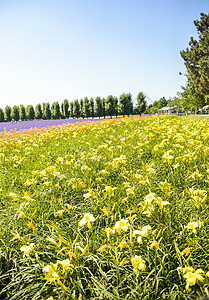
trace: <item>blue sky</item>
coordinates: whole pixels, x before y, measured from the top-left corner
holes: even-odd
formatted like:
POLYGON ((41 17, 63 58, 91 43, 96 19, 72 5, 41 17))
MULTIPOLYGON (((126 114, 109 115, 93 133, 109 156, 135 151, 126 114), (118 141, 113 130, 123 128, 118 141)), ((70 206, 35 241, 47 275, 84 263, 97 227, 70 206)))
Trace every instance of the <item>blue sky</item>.
POLYGON ((183 60, 179 52, 187 47, 191 36, 197 37, 196 28, 192 21, 199 18, 201 12, 209 13, 209 0, 161 0, 157 1, 151 0, 33 0, 0 0, 0 107, 3 108, 7 105, 34 104, 57 101, 61 102, 65 99, 71 101, 86 97, 106 97, 110 94, 118 96, 124 92, 130 92, 134 99, 141 90, 153 101, 165 96, 167 98, 175 96, 185 82, 185 77, 178 74, 185 71, 183 60))

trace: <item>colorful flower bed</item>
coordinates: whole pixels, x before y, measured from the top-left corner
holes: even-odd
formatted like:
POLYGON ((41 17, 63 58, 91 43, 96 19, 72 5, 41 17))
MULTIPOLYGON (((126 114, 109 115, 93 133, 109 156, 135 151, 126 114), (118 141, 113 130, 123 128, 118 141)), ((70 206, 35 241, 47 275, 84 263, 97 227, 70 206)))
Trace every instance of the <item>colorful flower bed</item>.
POLYGON ((80 299, 196 299, 204 294, 209 285, 209 228, 208 215, 209 157, 209 124, 206 120, 198 121, 189 120, 185 117, 155 116, 154 117, 117 119, 94 123, 70 124, 1 135, 0 143, 0 269, 0 298, 28 300, 80 299))
POLYGON ((40 128, 50 126, 62 125, 64 124, 85 122, 88 121, 97 121, 100 119, 96 118, 92 119, 92 118, 87 119, 67 119, 47 120, 38 120, 28 121, 8 122, 0 122, 0 132, 11 131, 17 131, 27 129, 36 128, 40 128))

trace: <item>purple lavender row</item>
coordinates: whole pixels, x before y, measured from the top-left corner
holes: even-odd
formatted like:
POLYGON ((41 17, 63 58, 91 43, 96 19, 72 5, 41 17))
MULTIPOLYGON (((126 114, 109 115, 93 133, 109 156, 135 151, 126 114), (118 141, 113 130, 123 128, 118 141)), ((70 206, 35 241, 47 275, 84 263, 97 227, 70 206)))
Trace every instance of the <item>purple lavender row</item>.
POLYGON ((6 130, 7 132, 15 129, 16 131, 33 128, 40 128, 50 126, 60 125, 64 124, 73 123, 83 122, 90 121, 100 121, 105 119, 93 118, 95 119, 67 119, 47 120, 37 120, 27 121, 7 122, 1 122, 0 125, 0 132, 4 132, 6 130))

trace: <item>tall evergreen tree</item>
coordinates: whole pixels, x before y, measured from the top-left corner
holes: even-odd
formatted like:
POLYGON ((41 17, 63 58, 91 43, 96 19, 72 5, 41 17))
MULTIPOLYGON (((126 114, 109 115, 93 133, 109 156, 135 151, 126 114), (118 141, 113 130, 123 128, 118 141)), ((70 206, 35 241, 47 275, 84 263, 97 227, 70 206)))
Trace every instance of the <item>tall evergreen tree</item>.
POLYGON ((133 110, 133 106, 132 97, 130 93, 126 94, 124 92, 121 96, 120 94, 119 101, 119 108, 120 114, 125 115, 129 115, 131 114, 133 110))
POLYGON ((35 118, 39 120, 42 119, 43 115, 41 104, 37 104, 35 108, 35 118))
POLYGON ((114 97, 111 95, 109 95, 106 100, 106 115, 111 117, 111 119, 114 114, 115 112, 115 104, 114 97))
POLYGON ((92 98, 90 98, 90 115, 93 119, 94 117, 94 99, 92 98))
POLYGON ((73 118, 74 117, 73 108, 73 102, 71 100, 70 105, 70 117, 73 118))
POLYGON ((25 106, 24 105, 20 105, 19 114, 20 121, 21 120, 23 120, 21 121, 26 120, 26 113, 25 106))
POLYGON ((11 107, 7 105, 5 108, 4 112, 4 116, 5 120, 6 121, 10 122, 12 120, 11 115, 11 107))
POLYGON ((114 105, 115 115, 117 118, 118 114, 118 99, 115 95, 114 100, 114 105))
POLYGON ((141 92, 139 92, 137 96, 137 102, 136 109, 136 113, 140 114, 140 115, 145 112, 147 105, 147 103, 145 99, 147 97, 141 92))
POLYGON ((101 101, 102 105, 102 115, 105 119, 106 113, 106 100, 104 97, 101 101))
POLYGON ((51 119, 54 119, 54 101, 51 105, 51 119))
POLYGON ((80 116, 80 105, 78 100, 76 99, 73 104, 73 115, 77 118, 81 117, 80 116))
POLYGON ((196 26, 199 40, 195 40, 192 36, 189 43, 189 47, 184 50, 180 52, 181 56, 184 60, 185 65, 188 73, 188 78, 190 82, 194 87, 197 92, 204 95, 209 95, 209 14, 201 13, 200 20, 195 20, 194 25, 196 26))
POLYGON ((59 119, 60 117, 60 106, 58 102, 56 101, 57 102, 53 102, 51 108, 51 118, 54 119, 59 119))
POLYGON ((163 107, 166 107, 168 104, 168 100, 165 99, 167 98, 163 97, 158 100, 158 105, 159 109, 163 107))
POLYGON ((0 122, 4 122, 4 113, 3 109, 0 108, 0 122))
POLYGON ((61 109, 60 116, 63 120, 65 118, 64 115, 64 103, 61 103, 61 109))
POLYGON ((100 118, 101 117, 103 116, 102 101, 100 97, 96 97, 95 100, 95 116, 100 118))
POLYGON ((34 120, 35 115, 35 111, 33 106, 32 105, 28 105, 26 108, 26 116, 27 120, 34 120))
POLYGON ((42 112, 43 110, 43 119, 46 120, 51 119, 51 113, 50 104, 48 103, 43 103, 42 108, 43 106, 42 112))
POLYGON ((69 103, 67 99, 65 99, 62 104, 61 106, 62 108, 62 114, 64 118, 69 118, 69 103))
POLYGON ((84 103, 83 99, 80 99, 79 108, 80 106, 80 117, 84 118, 84 103))
POLYGON ((19 120, 19 107, 17 106, 13 106, 11 112, 11 116, 12 120, 17 121, 19 120))
POLYGON ((91 117, 90 116, 90 105, 89 100, 86 96, 84 99, 84 116, 87 118, 91 117))

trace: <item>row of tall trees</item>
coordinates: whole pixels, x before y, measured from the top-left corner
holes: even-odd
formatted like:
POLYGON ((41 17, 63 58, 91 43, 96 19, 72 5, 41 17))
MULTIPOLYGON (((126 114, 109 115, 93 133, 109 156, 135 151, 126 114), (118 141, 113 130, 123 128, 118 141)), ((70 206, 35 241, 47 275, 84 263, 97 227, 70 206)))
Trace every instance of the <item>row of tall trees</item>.
POLYGON ((49 103, 36 104, 35 109, 31 104, 24 108, 24 105, 9 107, 11 106, 6 106, 4 110, 0 108, 0 122, 7 121, 29 120, 40 119, 45 119, 43 120, 52 119, 67 118, 71 117, 75 118, 104 117, 109 116, 128 115, 133 114, 133 104, 132 97, 130 93, 123 93, 118 99, 117 97, 110 95, 106 98, 96 97, 95 99, 91 98, 89 100, 86 96, 84 99, 77 100, 69 102, 66 98, 60 106, 59 102, 54 102, 50 105, 49 103))

